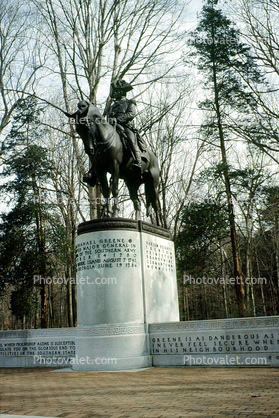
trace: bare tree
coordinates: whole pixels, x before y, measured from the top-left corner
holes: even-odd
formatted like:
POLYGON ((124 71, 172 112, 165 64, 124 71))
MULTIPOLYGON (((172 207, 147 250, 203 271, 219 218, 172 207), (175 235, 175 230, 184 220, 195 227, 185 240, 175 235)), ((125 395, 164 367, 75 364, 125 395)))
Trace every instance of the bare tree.
POLYGON ((0 20, 1 24, 0 35, 0 135, 2 135, 0 150, 0 156, 2 159, 6 150, 12 147, 5 134, 15 109, 23 100, 26 96, 34 91, 34 87, 36 83, 36 77, 38 72, 43 66, 45 62, 45 55, 38 43, 34 35, 35 31, 31 24, 33 17, 32 10, 26 1, 20 2, 16 0, 15 2, 1 2, 0 7, 0 20))
POLYGON ((234 191, 233 196, 241 213, 238 223, 242 243, 243 265, 245 259, 244 275, 248 278, 246 281, 246 292, 247 310, 250 310, 250 300, 252 300, 252 308, 253 316, 256 316, 256 304, 254 284, 251 278, 254 277, 255 269, 254 261, 257 250, 255 247, 255 236, 259 228, 258 216, 257 215, 258 208, 262 203, 262 191, 264 187, 272 179, 272 175, 267 169, 270 164, 270 160, 261 152, 254 147, 249 145, 248 152, 245 161, 239 161, 239 167, 232 172, 234 179, 234 191))
POLYGON ((203 147, 202 141, 198 141, 193 138, 195 131, 191 125, 191 114, 189 108, 192 101, 193 90, 189 83, 183 83, 173 83, 169 86, 165 85, 158 89, 152 88, 144 98, 144 105, 139 117, 139 127, 150 147, 159 158, 160 166, 160 182, 159 187, 161 220, 164 227, 173 230, 174 237, 179 227, 179 220, 181 212, 188 196, 197 167, 197 162, 201 155, 203 147))
POLYGON ((100 82, 105 79, 107 83, 111 80, 128 76, 130 82, 134 83, 143 76, 141 83, 146 83, 146 74, 154 74, 148 81, 149 84, 163 77, 176 67, 180 58, 180 54, 175 58, 174 52, 179 51, 180 43, 182 36, 178 23, 183 8, 177 0, 162 0, 158 1, 150 0, 87 0, 82 2, 77 0, 70 0, 66 3, 61 0, 33 0, 43 17, 50 33, 49 45, 57 61, 62 82, 65 102, 71 92, 75 98, 86 98, 96 104, 100 82), (167 58, 171 52, 174 59, 170 62, 167 58))
POLYGON ((246 140, 253 143, 277 163, 279 163, 278 151, 279 141, 278 131, 279 119, 278 97, 279 55, 279 39, 278 35, 279 25, 279 4, 278 0, 239 0, 228 6, 233 12, 241 24, 241 33, 247 43, 252 47, 260 68, 268 83, 257 88, 247 75, 245 80, 255 97, 259 107, 253 109, 254 118, 259 122, 254 131, 250 129, 243 131, 240 126, 235 126, 235 131, 246 140))

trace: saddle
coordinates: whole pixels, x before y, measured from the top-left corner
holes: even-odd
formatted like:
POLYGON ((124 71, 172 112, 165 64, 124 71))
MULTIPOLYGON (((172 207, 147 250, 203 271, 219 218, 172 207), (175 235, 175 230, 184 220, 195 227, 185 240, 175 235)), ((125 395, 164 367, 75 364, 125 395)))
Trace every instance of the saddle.
MULTIPOLYGON (((129 129, 133 131, 136 136, 138 145, 141 152, 141 158, 145 163, 150 162, 146 144, 136 128, 133 128, 129 126, 129 129)), ((123 126, 119 124, 116 123, 116 129, 123 144, 124 148, 126 148, 132 155, 134 158, 132 150, 130 148, 128 139, 123 126)))
MULTIPOLYGON (((129 142, 123 126, 119 124, 115 124, 116 129, 123 144, 124 150, 124 155, 126 149, 126 160, 124 164, 125 170, 133 170, 133 164, 135 159, 132 151, 129 145, 129 142)), ((140 135, 137 129, 134 128, 132 129, 129 127, 135 133, 141 154, 141 158, 143 163, 149 163, 150 159, 146 143, 140 135)), ((94 187, 97 183, 97 178, 92 166, 87 173, 83 175, 83 181, 92 187, 94 187)), ((93 156, 97 151, 97 147, 94 142, 94 148, 89 150, 93 156)))

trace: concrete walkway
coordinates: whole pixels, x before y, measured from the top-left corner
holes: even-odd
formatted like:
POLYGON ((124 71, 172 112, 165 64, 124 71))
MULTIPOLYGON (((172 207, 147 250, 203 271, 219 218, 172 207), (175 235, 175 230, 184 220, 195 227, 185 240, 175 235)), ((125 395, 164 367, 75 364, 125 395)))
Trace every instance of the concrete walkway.
POLYGON ((13 415, 21 415, 37 417, 100 418, 125 418, 132 417, 139 418, 200 417, 204 418, 223 417, 279 417, 279 369, 271 368, 197 368, 179 367, 177 368, 152 368, 136 372, 103 373, 85 372, 68 373, 60 372, 51 373, 49 369, 0 369, 0 414, 1 418, 14 418, 13 415))

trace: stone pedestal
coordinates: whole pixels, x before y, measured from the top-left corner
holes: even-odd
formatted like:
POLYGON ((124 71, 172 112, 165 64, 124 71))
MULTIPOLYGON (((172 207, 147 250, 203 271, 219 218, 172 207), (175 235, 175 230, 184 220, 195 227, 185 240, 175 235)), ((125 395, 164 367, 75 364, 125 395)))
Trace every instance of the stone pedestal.
POLYGON ((148 333, 148 324, 179 321, 178 299, 177 291, 174 246, 166 230, 141 221, 136 221, 116 218, 90 221, 79 225, 77 241, 77 285, 78 325, 76 341, 76 362, 73 366, 73 370, 131 370, 150 366, 151 362, 148 333))

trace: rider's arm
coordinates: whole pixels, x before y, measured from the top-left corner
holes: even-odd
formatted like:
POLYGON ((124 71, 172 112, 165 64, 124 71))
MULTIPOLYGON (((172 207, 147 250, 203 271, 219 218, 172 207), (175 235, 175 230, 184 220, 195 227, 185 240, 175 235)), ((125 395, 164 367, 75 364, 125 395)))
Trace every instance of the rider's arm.
POLYGON ((129 122, 133 120, 136 115, 136 102, 133 100, 129 100, 129 103, 126 112, 125 117, 126 115, 126 122, 129 122))

